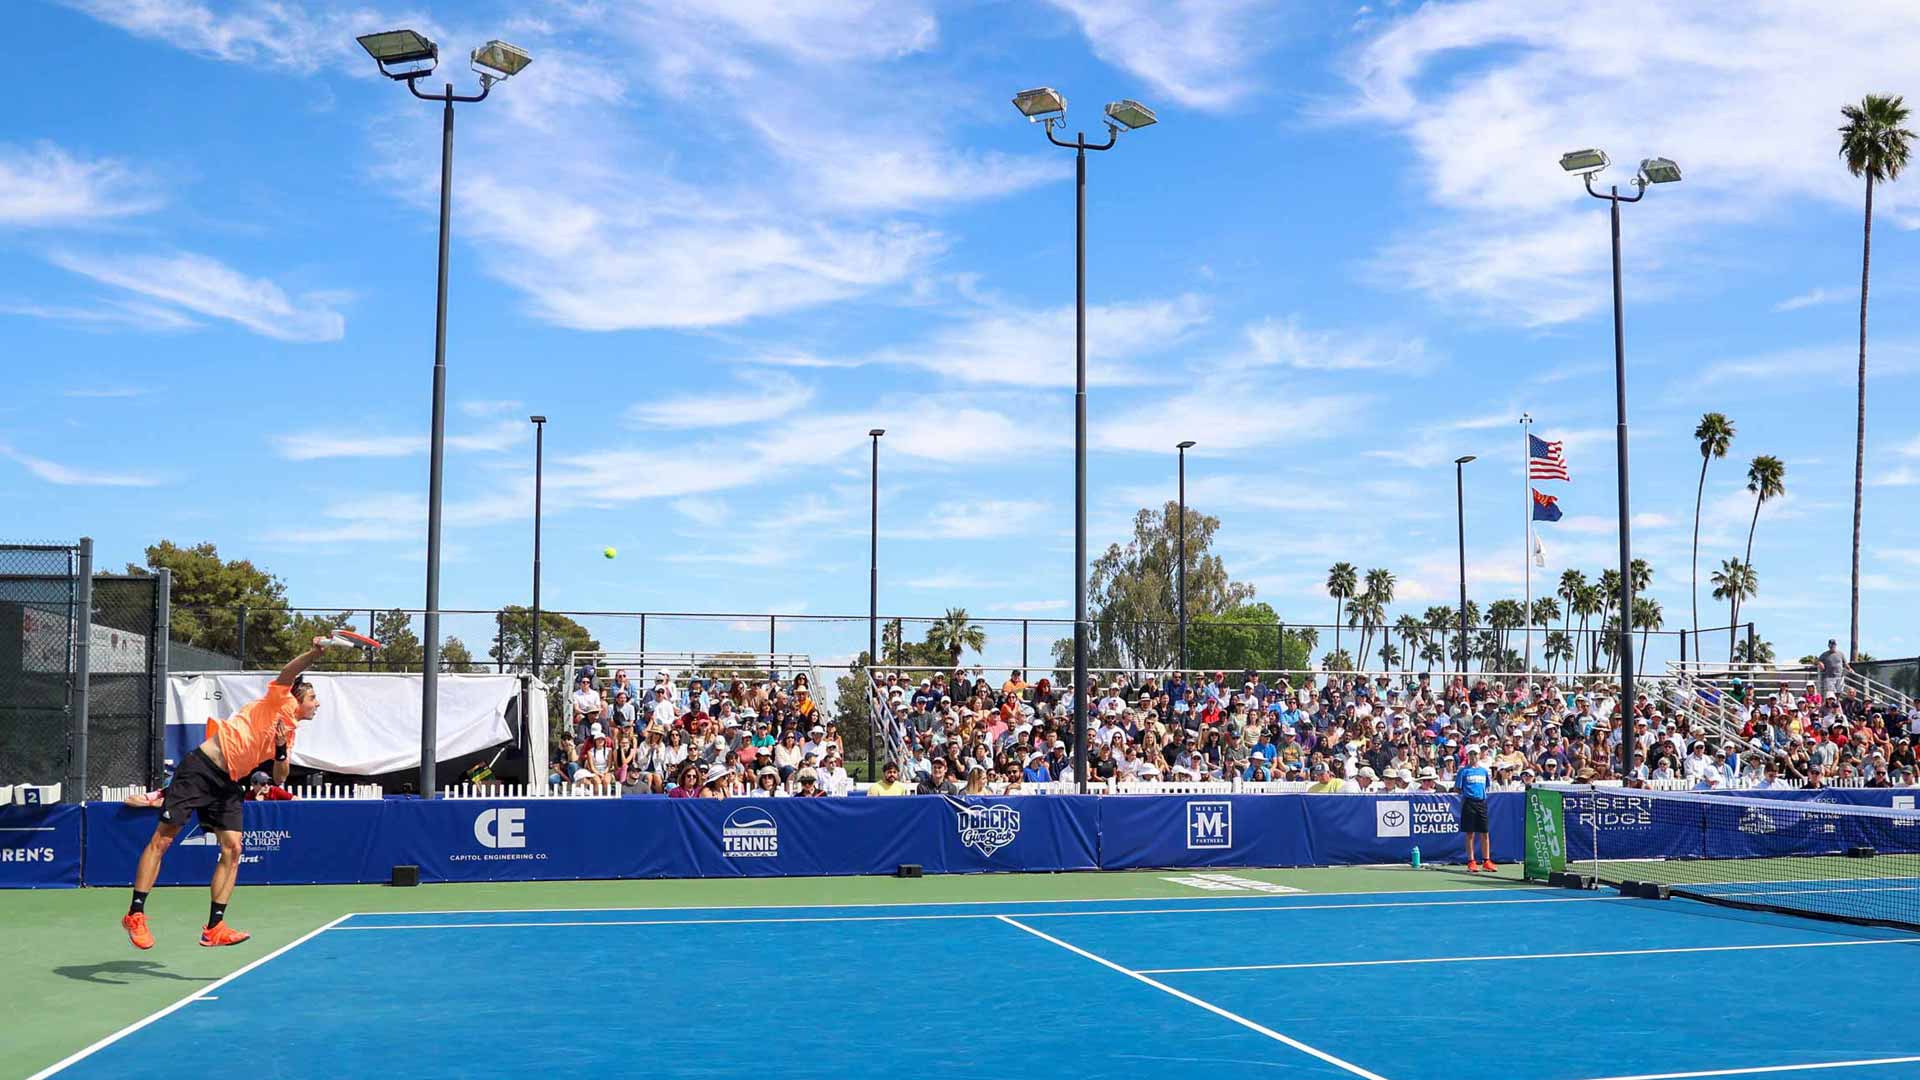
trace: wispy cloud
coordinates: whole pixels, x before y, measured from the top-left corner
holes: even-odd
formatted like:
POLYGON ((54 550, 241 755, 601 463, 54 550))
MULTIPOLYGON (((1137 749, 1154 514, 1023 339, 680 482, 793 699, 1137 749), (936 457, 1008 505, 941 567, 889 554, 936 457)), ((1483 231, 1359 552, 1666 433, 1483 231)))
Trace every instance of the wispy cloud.
POLYGON ((68 5, 136 36, 164 41, 176 47, 216 59, 253 65, 265 64, 307 73, 332 66, 348 56, 363 56, 354 41, 354 35, 394 24, 392 20, 367 8, 310 13, 303 4, 274 0, 244 0, 216 8, 196 0, 61 0, 68 5))
POLYGON ((308 293, 295 299, 269 280, 249 277, 208 256, 185 252, 156 255, 108 256, 57 250, 48 257, 61 268, 203 316, 231 321, 262 336, 288 342, 309 343, 336 341, 344 335, 345 319, 335 308, 340 298, 334 293, 308 293))
MULTIPOLYGON (((404 457, 427 453, 430 444, 428 435, 368 434, 341 430, 298 432, 275 436, 273 442, 280 457, 297 461, 336 459, 371 459, 404 457)), ((529 426, 516 421, 504 421, 487 428, 447 436, 445 445, 454 449, 478 452, 500 452, 520 444, 530 438, 529 426)))
POLYGON ((54 144, 41 142, 30 146, 0 143, 0 225, 17 227, 85 224, 142 213, 157 206, 160 199, 149 189, 151 184, 123 163, 109 158, 83 159, 54 144))
POLYGON ((885 535, 920 540, 980 540, 1029 533, 1036 530, 1038 520, 1048 509, 1047 504, 1033 500, 1007 499, 983 499, 938 506, 926 516, 924 523, 905 531, 896 530, 885 535))
POLYGON ((814 397, 814 389, 785 374, 763 372, 740 378, 741 389, 699 392, 636 403, 628 408, 627 417, 636 424, 650 428, 691 429, 724 427, 769 421, 785 416, 807 405, 814 397))
POLYGON ((1847 294, 1839 291, 1822 288, 1815 288, 1808 291, 1783 300, 1773 305, 1772 310, 1776 312, 1786 312, 1826 303, 1847 299, 1847 294))
POLYGON ((139 397, 151 393, 150 388, 126 386, 119 387, 79 388, 62 391, 62 397, 88 399, 114 399, 139 397))
MULTIPOLYGON (((1009 303, 978 308, 929 334, 924 340, 868 354, 864 361, 917 367, 958 382, 1026 387, 1068 387, 1075 381, 1072 363, 1036 363, 1037 357, 1062 355, 1073 341, 1075 312, 1071 306, 1043 309, 1023 308, 1009 303)), ((1141 362, 1161 355, 1185 340, 1190 333, 1208 321, 1208 307, 1203 298, 1189 293, 1175 298, 1088 308, 1088 375, 1104 386, 1140 385, 1162 379, 1141 362)))
POLYGON ((157 486, 165 482, 160 476, 150 473, 135 471, 110 471, 75 467, 27 454, 9 446, 0 445, 0 455, 11 459, 25 468, 33 475, 44 481, 61 486, 147 487, 157 486))
POLYGON ((91 307, 26 303, 0 303, 0 313, 74 324, 85 329, 104 332, 120 329, 130 329, 153 333, 176 332, 200 328, 203 324, 174 308, 133 299, 120 300, 104 300, 91 307))
POLYGON ((1249 0, 1050 0, 1057 7, 1074 16, 1096 56, 1147 81, 1157 93, 1191 109, 1222 110, 1242 101, 1260 85, 1253 71, 1273 40, 1275 7, 1249 0))
POLYGON ((1411 374, 1429 371, 1438 361, 1423 338, 1411 335, 1368 332, 1344 333, 1307 330, 1296 317, 1266 319, 1247 328, 1245 336, 1249 349, 1241 361, 1251 366, 1277 366, 1310 371, 1388 371, 1411 374))

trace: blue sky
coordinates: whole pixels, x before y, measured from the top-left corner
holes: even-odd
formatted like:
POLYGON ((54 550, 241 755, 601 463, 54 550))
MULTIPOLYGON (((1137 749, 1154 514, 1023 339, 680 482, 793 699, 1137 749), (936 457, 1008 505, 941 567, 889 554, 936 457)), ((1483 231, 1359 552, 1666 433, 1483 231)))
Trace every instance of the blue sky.
MULTIPOLYGON (((1176 441, 1190 437, 1189 504, 1222 519, 1218 552, 1288 619, 1326 621, 1325 568, 1340 559, 1397 573, 1401 608, 1448 602, 1455 588, 1452 457, 1469 452, 1469 579, 1480 600, 1521 592, 1521 411, 1569 447, 1564 521, 1546 528, 1547 576, 1615 561, 1613 414, 1605 209, 1556 168, 1561 151, 1596 144, 1622 162, 1670 155, 1688 176, 1625 211, 1635 551, 1652 562, 1668 628, 1684 626, 1699 413, 1727 411, 1740 434, 1708 474, 1701 578, 1746 542, 1745 462, 1765 452, 1786 460, 1789 495, 1763 510, 1754 555, 1761 592, 1744 610, 1789 657, 1846 634, 1861 190, 1834 155, 1839 106, 1870 91, 1914 91, 1920 9, 1903 3, 1682 5, 1615 13, 1538 0, 1413 4, 1191 2, 540 2, 384 6, 178 0, 31 0, 13 13, 34 54, 1 72, 0 316, 9 391, 0 401, 0 491, 14 539, 94 536, 107 566, 134 559, 155 538, 211 542, 281 573, 301 606, 421 605, 438 149, 436 111, 375 74, 353 35, 408 24, 438 40, 463 91, 474 79, 454 57, 496 35, 534 53, 526 73, 459 113, 455 173, 444 606, 490 608, 528 597, 533 411, 548 415, 545 603, 552 609, 864 613, 869 427, 882 427, 882 611, 1069 617, 1072 592, 1072 163, 1007 103, 1014 90, 1051 84, 1070 99, 1069 128, 1097 129, 1101 102, 1131 96, 1158 108, 1162 122, 1089 161, 1092 549, 1123 538, 1134 509, 1173 496, 1176 441)), ((1914 654, 1920 437, 1917 178, 1879 191, 1870 362, 1863 647, 1879 656, 1914 654)), ((838 655, 864 644, 863 626, 804 646, 838 655)), ((1702 587, 1702 624, 1725 622, 1702 587)))

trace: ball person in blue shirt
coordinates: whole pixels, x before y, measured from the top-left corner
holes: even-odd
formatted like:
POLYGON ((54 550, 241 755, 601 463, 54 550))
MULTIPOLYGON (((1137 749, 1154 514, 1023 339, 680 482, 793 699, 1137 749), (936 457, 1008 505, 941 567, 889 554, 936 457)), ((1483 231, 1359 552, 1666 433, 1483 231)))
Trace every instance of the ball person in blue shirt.
POLYGON ((1455 787, 1461 798, 1461 828, 1466 837, 1469 872, 1497 872, 1497 866, 1492 860, 1487 796, 1491 782, 1491 775, 1485 763, 1491 753, 1483 749, 1471 755, 1467 765, 1456 774, 1455 787), (1485 857, 1483 862, 1476 855, 1476 837, 1485 857))

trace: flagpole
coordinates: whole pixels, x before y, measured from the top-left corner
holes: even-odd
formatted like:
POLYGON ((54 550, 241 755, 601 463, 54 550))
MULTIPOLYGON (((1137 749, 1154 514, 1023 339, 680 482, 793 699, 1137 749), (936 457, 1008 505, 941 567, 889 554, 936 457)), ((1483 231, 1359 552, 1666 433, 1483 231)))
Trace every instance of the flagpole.
POLYGON ((1531 623, 1532 617, 1531 572, 1533 557, 1533 543, 1531 534, 1532 504, 1530 468, 1531 452, 1530 415, 1523 412, 1520 418, 1523 432, 1523 465, 1522 469, 1523 489, 1523 568, 1525 584, 1525 609, 1523 617, 1524 651, 1523 667, 1530 680, 1531 670, 1531 623))

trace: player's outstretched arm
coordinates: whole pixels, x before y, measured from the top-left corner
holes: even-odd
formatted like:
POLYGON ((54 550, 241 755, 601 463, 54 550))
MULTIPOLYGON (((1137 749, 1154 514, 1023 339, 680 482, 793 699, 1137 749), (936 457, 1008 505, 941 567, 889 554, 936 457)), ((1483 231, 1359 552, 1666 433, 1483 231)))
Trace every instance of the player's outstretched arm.
POLYGON ((312 647, 294 658, 284 667, 274 681, 277 684, 290 687, 302 673, 324 654, 330 639, 321 635, 312 639, 312 647))

